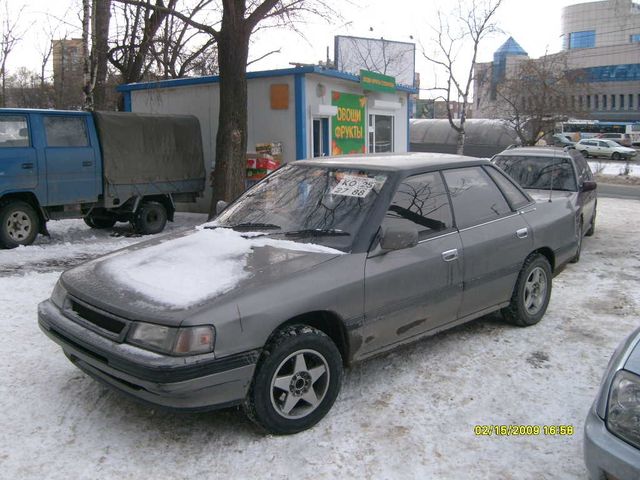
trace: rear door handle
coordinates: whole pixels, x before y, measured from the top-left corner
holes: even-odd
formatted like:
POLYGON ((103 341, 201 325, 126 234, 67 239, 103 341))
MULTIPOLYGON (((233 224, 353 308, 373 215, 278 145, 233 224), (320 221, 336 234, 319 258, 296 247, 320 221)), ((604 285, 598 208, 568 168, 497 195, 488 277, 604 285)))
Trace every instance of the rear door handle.
POLYGON ((29 163, 22 163, 22 166, 21 164, 22 169, 32 169, 34 168, 34 164, 31 162, 27 162, 29 163))
POLYGON ((441 253, 442 257, 442 258, 445 262, 449 262, 457 259, 458 257, 458 250, 456 249, 452 249, 441 253))
POLYGON ((517 237, 522 239, 527 237, 528 235, 528 228, 525 227, 516 231, 516 235, 517 237))
POLYGON ((84 167, 92 166, 93 164, 93 162, 91 161, 83 161, 82 164, 83 168, 84 167))

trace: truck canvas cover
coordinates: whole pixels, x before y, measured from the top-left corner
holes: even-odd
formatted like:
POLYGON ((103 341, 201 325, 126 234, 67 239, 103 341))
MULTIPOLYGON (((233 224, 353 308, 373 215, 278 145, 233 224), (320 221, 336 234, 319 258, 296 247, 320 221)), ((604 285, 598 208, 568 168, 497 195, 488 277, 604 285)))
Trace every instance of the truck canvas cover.
POLYGON ((124 185, 161 184, 199 180, 203 183, 205 175, 200 127, 197 117, 187 115, 170 115, 122 112, 95 112, 94 116, 102 150, 105 183, 109 186, 124 185))

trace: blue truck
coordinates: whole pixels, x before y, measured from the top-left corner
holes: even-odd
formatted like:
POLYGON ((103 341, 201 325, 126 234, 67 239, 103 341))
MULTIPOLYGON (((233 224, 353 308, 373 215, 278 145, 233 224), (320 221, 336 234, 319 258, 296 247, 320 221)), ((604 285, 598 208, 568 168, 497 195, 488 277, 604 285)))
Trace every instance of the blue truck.
POLYGON ((196 117, 185 115, 164 115, 117 112, 92 112, 21 109, 0 109, 0 248, 10 248, 31 244, 39 233, 47 236, 47 220, 82 217, 91 228, 110 228, 118 221, 131 223, 135 231, 142 235, 162 232, 167 220, 172 221, 177 202, 193 202, 204 191, 205 173, 200 126, 196 117))

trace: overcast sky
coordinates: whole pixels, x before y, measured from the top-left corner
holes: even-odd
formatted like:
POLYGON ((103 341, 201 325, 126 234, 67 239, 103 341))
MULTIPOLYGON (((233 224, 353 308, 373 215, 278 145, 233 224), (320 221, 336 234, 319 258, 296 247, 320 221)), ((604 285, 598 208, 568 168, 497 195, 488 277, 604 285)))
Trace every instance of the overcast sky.
MULTIPOLYGON (((259 32, 250 52, 251 57, 256 58, 279 47, 282 51, 250 66, 251 71, 288 67, 290 62, 313 63, 326 59, 326 47, 330 46, 330 55, 333 59, 333 36, 338 35, 364 36, 417 43, 416 69, 421 75, 423 88, 432 86, 437 80, 433 68, 420 54, 422 44, 427 49, 432 49, 433 27, 436 23, 436 14, 439 8, 446 14, 454 0, 351 0, 351 3, 341 1, 339 9, 341 16, 331 23, 316 20, 298 26, 304 33, 304 39, 292 31, 271 29, 259 32)), ((495 34, 480 44, 479 61, 490 61, 495 50, 511 36, 534 58, 560 49, 560 20, 562 7, 581 2, 577 0, 540 0, 533 2, 522 0, 504 0, 496 18, 503 33, 495 34)), ((11 71, 22 65, 37 71, 39 54, 47 40, 48 25, 58 28, 59 36, 79 37, 80 21, 78 17, 81 0, 6 0, 14 11, 21 5, 25 6, 21 18, 22 29, 26 32, 22 41, 9 58, 7 68, 11 71)), ((428 96, 427 92, 421 92, 421 96, 428 96)))

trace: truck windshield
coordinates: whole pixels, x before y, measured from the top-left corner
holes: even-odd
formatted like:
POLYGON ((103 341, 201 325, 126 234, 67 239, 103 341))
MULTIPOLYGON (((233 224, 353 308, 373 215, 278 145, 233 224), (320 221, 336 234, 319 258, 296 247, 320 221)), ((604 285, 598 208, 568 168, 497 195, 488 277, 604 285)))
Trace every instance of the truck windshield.
POLYGON ((567 158, 541 157, 518 155, 499 155, 494 158, 494 163, 520 184, 523 188, 534 189, 550 189, 568 191, 577 191, 574 169, 572 164, 567 158))
POLYGON ((214 226, 231 228, 248 231, 263 231, 271 236, 282 237, 290 240, 316 243, 345 251, 349 250, 356 235, 379 195, 387 179, 387 174, 381 172, 330 167, 288 165, 275 172, 243 195, 220 215, 214 222, 214 226))

